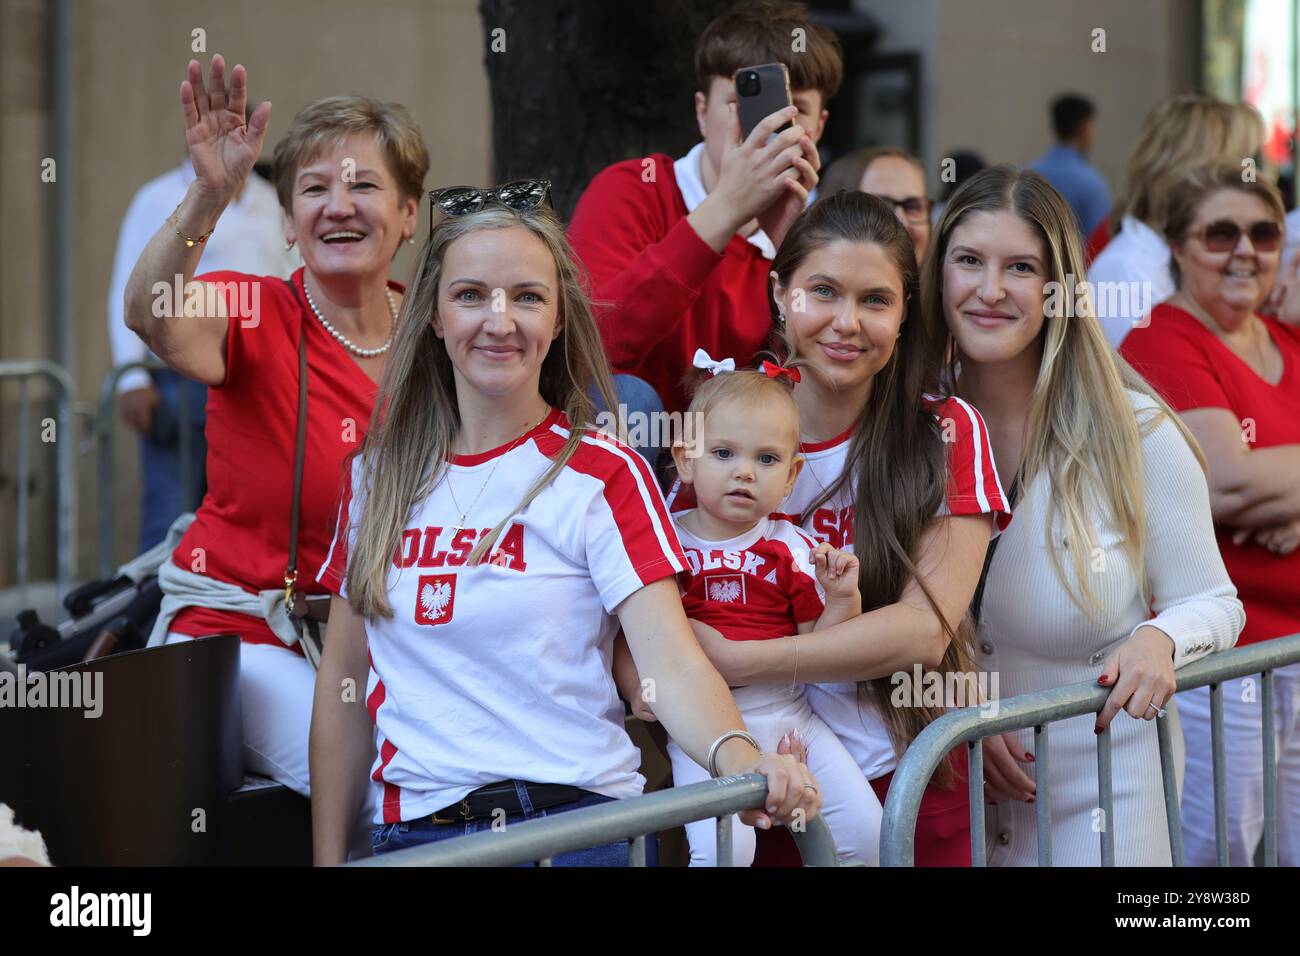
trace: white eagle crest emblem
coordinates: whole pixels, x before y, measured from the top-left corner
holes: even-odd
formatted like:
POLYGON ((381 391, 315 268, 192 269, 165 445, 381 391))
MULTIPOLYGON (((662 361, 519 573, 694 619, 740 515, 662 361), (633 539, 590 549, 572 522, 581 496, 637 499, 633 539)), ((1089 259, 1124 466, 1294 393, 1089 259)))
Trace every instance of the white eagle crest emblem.
POLYGON ((708 589, 709 600, 728 603, 733 603, 739 600, 741 596, 741 587, 739 581, 732 579, 731 580, 715 581, 710 583, 708 589))
POLYGON ((454 612, 456 581, 455 575, 431 575, 419 577, 417 590, 417 602, 414 612, 415 623, 425 625, 438 625, 446 623, 452 619, 454 612))
POLYGON ((426 583, 421 590, 420 597, 421 607, 425 614, 431 617, 438 617, 444 612, 451 598, 451 588, 446 582, 436 584, 426 583))

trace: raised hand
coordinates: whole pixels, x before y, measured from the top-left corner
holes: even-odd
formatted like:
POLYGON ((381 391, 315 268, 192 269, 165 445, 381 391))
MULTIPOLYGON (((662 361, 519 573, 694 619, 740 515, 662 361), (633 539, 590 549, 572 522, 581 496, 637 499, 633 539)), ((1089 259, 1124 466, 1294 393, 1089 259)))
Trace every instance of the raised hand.
POLYGON ((789 228, 806 207, 810 194, 819 181, 820 157, 810 136, 805 132, 799 143, 801 154, 793 157, 784 177, 785 190, 765 209, 757 215, 757 221, 774 245, 779 248, 789 228))
POLYGON ((772 226, 778 235, 769 234, 778 244, 817 179, 815 151, 806 131, 797 124, 777 133, 779 126, 795 119, 798 111, 792 106, 776 111, 761 121, 746 138, 742 139, 742 132, 735 104, 731 104, 727 142, 720 159, 717 182, 706 198, 687 218, 698 235, 716 251, 721 252, 734 233, 756 217, 762 227, 772 226), (790 202, 798 203, 798 209, 791 214, 790 202), (810 151, 815 160, 811 164, 807 158, 810 151))
POLYGON ((828 543, 821 542, 812 554, 816 575, 827 597, 827 601, 840 600, 851 601, 858 596, 858 578, 860 562, 855 556, 848 552, 832 548, 828 543))
POLYGON ((247 102, 247 81, 245 67, 237 64, 231 72, 229 90, 226 86, 224 59, 218 54, 212 57, 210 75, 205 88, 202 66, 196 59, 189 62, 187 79, 180 84, 180 96, 186 123, 186 140, 199 189, 215 200, 225 202, 231 198, 251 172, 260 154, 269 122, 271 103, 261 103, 245 121, 247 102))

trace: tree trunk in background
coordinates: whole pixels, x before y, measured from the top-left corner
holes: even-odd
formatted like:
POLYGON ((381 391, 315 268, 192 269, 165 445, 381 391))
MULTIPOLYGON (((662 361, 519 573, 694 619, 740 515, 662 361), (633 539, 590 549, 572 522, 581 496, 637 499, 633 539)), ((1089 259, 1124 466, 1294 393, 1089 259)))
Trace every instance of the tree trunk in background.
POLYGON ((617 161, 658 151, 678 156, 700 139, 692 96, 697 88, 693 60, 696 40, 706 25, 730 5, 730 0, 480 0, 492 110, 492 145, 497 183, 520 178, 550 178, 553 183, 552 203, 566 222, 580 194, 596 172, 617 161))

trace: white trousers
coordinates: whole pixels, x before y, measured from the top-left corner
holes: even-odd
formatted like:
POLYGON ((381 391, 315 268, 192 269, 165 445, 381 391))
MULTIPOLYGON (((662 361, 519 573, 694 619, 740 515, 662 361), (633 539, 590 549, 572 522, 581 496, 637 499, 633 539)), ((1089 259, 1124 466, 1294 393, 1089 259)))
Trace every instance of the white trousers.
MULTIPOLYGON (((240 642, 240 685, 243 744, 242 754, 245 770, 270 778, 301 795, 310 799, 308 743, 313 706, 316 671, 304 657, 284 647, 240 642)), ((357 859, 372 855, 370 836, 374 788, 367 785, 365 798, 349 837, 349 859, 357 859)), ((174 631, 168 633, 165 644, 194 638, 174 631)))
MULTIPOLYGON (((1258 675, 1223 682, 1223 704, 1229 865, 1251 866, 1264 829, 1263 807, 1261 681, 1258 675)), ((1216 859, 1209 687, 1202 687, 1176 695, 1186 743, 1186 773, 1181 806, 1186 865, 1191 866, 1215 866, 1216 859)), ((1300 866, 1300 664, 1292 664, 1274 671, 1276 756, 1277 762, 1278 863, 1282 866, 1300 866)))
MULTIPOLYGON (((310 797, 308 758, 308 741, 315 686, 315 671, 305 658, 285 647, 240 642, 240 684, 244 766, 247 770, 270 778, 305 797, 310 797)), ((174 631, 168 633, 166 643, 193 639, 174 631)))
MULTIPOLYGON (((808 747, 808 765, 822 790, 822 813, 831 831, 840 861, 877 866, 879 858, 879 838, 883 812, 880 802, 856 762, 830 728, 812 712, 801 685, 792 694, 789 685, 756 685, 732 690, 747 727, 765 753, 774 753, 782 736, 796 729, 808 747)), ((716 820, 711 818, 686 825, 692 866, 717 866, 716 820)), ((672 763, 675 787, 709 780, 708 773, 670 739, 668 750, 672 763)), ((756 853, 754 828, 741 824, 737 815, 732 816, 733 866, 749 867, 756 853)))

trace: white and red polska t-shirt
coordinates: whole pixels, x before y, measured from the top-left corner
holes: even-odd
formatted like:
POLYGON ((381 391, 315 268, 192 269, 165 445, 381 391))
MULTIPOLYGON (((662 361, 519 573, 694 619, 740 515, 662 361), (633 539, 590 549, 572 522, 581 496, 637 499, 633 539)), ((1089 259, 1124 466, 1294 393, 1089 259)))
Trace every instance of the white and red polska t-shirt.
POLYGON ((817 543, 800 529, 788 516, 773 513, 743 535, 718 541, 699 538, 680 522, 686 511, 672 515, 688 567, 677 576, 687 617, 712 626, 730 640, 763 640, 796 634, 800 623, 817 620, 824 610, 825 596, 816 576, 811 554, 817 543))
MULTIPOLYGON (((473 567, 465 565, 478 537, 511 513, 565 444, 570 427, 560 411, 556 410, 522 439, 475 456, 450 456, 446 472, 425 500, 414 505, 388 577, 388 597, 394 616, 366 621, 370 658, 367 703, 376 727, 377 757, 370 777, 380 788, 376 824, 415 819, 448 806, 482 785, 510 778, 576 786, 618 799, 642 792, 639 754, 624 729, 624 710, 612 678, 612 643, 619 624, 611 612, 633 592, 686 567, 679 544, 651 470, 636 452, 604 435, 586 436, 568 464, 504 530, 490 558, 473 567), (461 512, 455 501, 472 502, 482 489, 463 530, 454 529, 461 512)), ((362 461, 357 458, 344 494, 335 539, 317 580, 346 598, 344 574, 363 504, 362 461)))
MULTIPOLYGON (((948 478, 946 494, 935 517, 989 514, 994 516, 994 537, 1007 527, 1012 517, 998 476, 984 422, 977 409, 956 396, 942 399, 926 396, 926 405, 939 421, 948 453, 948 478)), ((781 506, 781 511, 792 516, 813 538, 849 552, 853 550, 854 496, 849 486, 808 514, 808 508, 845 472, 853 428, 827 441, 801 444, 800 451, 806 461, 793 490, 781 506)), ((894 748, 884 723, 864 696, 860 700, 856 682, 806 685, 807 696, 815 712, 828 724, 852 754, 869 780, 891 771, 897 763, 894 748)), ((674 513, 695 505, 689 487, 675 486, 668 499, 674 513)))

